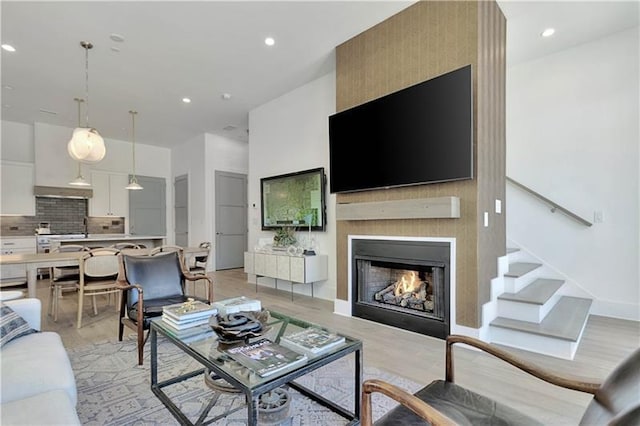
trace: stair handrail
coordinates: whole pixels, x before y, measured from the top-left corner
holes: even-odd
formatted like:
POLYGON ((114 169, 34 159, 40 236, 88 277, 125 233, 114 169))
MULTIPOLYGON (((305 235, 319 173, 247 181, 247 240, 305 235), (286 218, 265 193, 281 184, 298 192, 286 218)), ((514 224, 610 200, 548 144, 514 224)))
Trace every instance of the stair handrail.
POLYGON ((506 180, 515 186, 527 192, 540 200, 551 207, 550 211, 553 213, 559 211, 575 221, 579 223, 588 227, 591 227, 593 224, 580 216, 561 206, 555 202, 517 181, 507 176, 506 175, 506 180))

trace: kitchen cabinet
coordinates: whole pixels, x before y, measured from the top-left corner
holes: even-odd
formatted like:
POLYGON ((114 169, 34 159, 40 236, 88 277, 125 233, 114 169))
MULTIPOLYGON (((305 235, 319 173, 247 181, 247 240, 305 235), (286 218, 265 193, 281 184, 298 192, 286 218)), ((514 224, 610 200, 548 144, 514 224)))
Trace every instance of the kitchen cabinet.
POLYGON ((91 216, 111 216, 128 217, 129 204, 128 199, 128 192, 125 188, 128 183, 128 174, 112 173, 97 171, 91 171, 93 191, 93 196, 90 200, 89 207, 91 216))
MULTIPOLYGON (((13 254, 36 253, 36 240, 34 236, 30 236, 28 237, 6 237, 0 238, 0 254, 5 255, 13 254)), ((0 270, 0 286, 4 284, 8 285, 13 284, 17 281, 22 281, 27 282, 26 271, 24 264, 20 264, 16 265, 4 265, 0 270)))
POLYGON ((1 185, 0 214, 6 214, 30 216, 35 216, 35 198, 33 194, 34 180, 34 164, 28 163, 1 161, 1 173, 0 177, 1 185))

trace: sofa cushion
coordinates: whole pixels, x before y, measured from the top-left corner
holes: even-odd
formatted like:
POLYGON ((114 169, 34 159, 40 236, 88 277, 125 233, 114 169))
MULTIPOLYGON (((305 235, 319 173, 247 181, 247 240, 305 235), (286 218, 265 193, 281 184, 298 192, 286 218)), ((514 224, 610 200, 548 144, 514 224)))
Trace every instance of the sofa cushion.
MULTIPOLYGON (((436 380, 413 395, 426 402, 459 425, 475 426, 480 425, 516 425, 520 426, 531 425, 541 425, 543 424, 509 407, 449 382, 436 380)), ((385 425, 427 425, 428 423, 407 408, 400 405, 389 412, 376 422, 376 426, 385 425)))
POLYGON ((0 348, 12 340, 16 338, 36 332, 36 330, 32 329, 25 320, 8 306, 1 302, 0 307, 0 348))
POLYGON ((0 423, 4 425, 78 425, 81 424, 77 415, 75 408, 66 392, 62 390, 52 390, 47 392, 41 393, 22 399, 2 404, 0 416, 0 423))
POLYGON ((57 389, 66 391, 74 407, 77 401, 77 393, 74 375, 70 362, 59 335, 52 332, 41 332, 20 337, 8 343, 2 348, 0 356, 0 369, 2 373, 0 400, 3 403, 29 397, 39 393, 57 389))

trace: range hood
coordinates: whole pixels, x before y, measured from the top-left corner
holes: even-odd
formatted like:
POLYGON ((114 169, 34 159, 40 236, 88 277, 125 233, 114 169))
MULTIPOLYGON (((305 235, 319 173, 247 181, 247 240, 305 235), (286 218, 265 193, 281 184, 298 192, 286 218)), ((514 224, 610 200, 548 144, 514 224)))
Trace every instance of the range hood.
POLYGON ((92 198, 93 194, 93 189, 85 188, 52 187, 48 186, 34 186, 34 195, 37 197, 67 198, 83 199, 87 199, 92 198))

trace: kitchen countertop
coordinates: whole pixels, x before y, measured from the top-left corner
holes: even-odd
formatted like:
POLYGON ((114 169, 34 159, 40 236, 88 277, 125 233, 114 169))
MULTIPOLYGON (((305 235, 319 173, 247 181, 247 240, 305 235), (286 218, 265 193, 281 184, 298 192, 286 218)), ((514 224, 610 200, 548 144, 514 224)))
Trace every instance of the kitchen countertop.
POLYGON ((167 236, 153 236, 139 235, 117 234, 89 234, 89 237, 77 237, 60 235, 56 236, 51 235, 50 240, 53 241, 62 242, 85 241, 89 241, 93 242, 98 241, 116 241, 139 240, 154 240, 165 239, 167 236))

